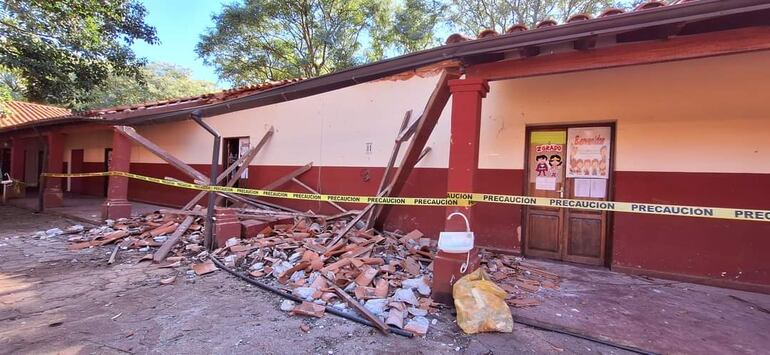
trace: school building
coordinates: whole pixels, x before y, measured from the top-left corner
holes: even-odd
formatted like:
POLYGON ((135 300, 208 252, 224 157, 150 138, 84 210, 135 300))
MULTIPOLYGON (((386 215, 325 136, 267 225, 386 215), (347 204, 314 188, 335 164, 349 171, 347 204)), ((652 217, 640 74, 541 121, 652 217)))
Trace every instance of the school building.
MULTIPOLYGON (((193 181, 190 177, 121 133, 115 127, 133 127, 138 134, 208 177, 212 159, 212 136, 190 117, 197 114, 222 136, 219 172, 272 129, 273 133, 239 181, 239 187, 261 188, 299 167, 310 165, 298 179, 323 194, 376 195, 397 138, 406 126, 413 133, 396 158, 391 196, 445 197, 448 191, 613 202, 770 210, 770 2, 755 0, 697 0, 668 5, 652 0, 629 12, 612 9, 595 18, 578 14, 562 25, 548 20, 531 29, 516 25, 504 33, 484 31, 472 39, 458 34, 450 36, 445 45, 311 79, 279 81, 194 97, 77 113, 61 113, 0 126, 3 171, 35 188, 40 172, 78 172, 125 171, 148 176, 193 181)), ((461 228, 446 216, 458 210, 469 216, 477 247, 609 268, 617 271, 761 292, 770 292, 770 216, 758 213, 749 220, 692 217, 697 210, 679 208, 677 216, 657 214, 654 206, 640 213, 489 203, 478 203, 470 207, 384 206, 379 213, 378 225, 407 232, 416 228, 435 239, 440 231, 461 228)), ((65 193, 104 196, 104 218, 130 214, 131 201, 181 207, 197 192, 118 177, 48 179, 43 190, 44 206, 60 205, 65 193)), ((271 199, 272 203, 327 214, 338 212, 324 202, 271 199)), ((289 183, 276 190, 306 192, 298 185, 289 183)), ((341 203, 352 210, 362 207, 341 203)))

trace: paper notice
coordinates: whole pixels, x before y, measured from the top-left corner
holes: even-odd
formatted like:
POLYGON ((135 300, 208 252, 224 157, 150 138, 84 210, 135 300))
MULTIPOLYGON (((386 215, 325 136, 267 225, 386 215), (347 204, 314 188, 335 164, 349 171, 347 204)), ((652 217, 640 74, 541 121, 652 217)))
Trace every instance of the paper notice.
POLYGON ((574 197, 591 197, 591 183, 592 179, 588 179, 576 178, 574 181, 574 197))
POLYGON ((550 177, 538 176, 535 180, 535 189, 538 190, 544 190, 555 191, 556 189, 556 184, 557 178, 555 177, 550 177))
POLYGON ((606 185, 607 179, 590 179, 591 184, 590 193, 590 198, 606 198, 606 185))

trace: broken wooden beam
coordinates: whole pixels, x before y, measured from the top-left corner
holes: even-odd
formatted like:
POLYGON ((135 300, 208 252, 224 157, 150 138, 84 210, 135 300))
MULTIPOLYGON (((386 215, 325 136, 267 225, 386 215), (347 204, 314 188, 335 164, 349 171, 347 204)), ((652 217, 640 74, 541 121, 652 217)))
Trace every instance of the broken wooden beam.
POLYGON ((343 290, 334 284, 333 280, 331 280, 325 276, 324 277, 328 282, 329 286, 333 288, 340 298, 341 298, 353 308, 360 313, 373 324, 374 327, 384 334, 389 334, 390 328, 381 320, 348 294, 343 290))
POLYGON ((284 185, 293 179, 303 174, 311 169, 313 163, 311 162, 299 168, 298 168, 286 175, 261 188, 261 190, 273 190, 284 185))
MULTIPOLYGON (((154 253, 153 260, 156 263, 163 261, 174 246, 180 241, 182 236, 190 227, 195 220, 196 216, 192 215, 188 215, 183 221, 176 229, 170 237, 164 242, 158 250, 154 253)), ((201 206, 195 206, 192 212, 200 212, 202 208, 201 206)))
MULTIPOLYGON (((259 143, 226 169, 217 177, 216 184, 220 183, 231 173, 237 168, 244 166, 248 166, 257 154, 272 136, 274 133, 274 128, 271 126, 269 130, 265 133, 259 143)), ((206 191, 201 191, 189 202, 182 208, 185 210, 189 210, 199 202, 207 193, 206 191)), ((239 178, 241 174, 237 174, 233 177, 239 178)))
MULTIPOLYGON (((442 73, 427 104, 420 118, 413 137, 405 154, 401 161, 391 184, 390 196, 398 196, 402 191, 408 178, 422 154, 423 150, 441 115, 451 95, 448 85, 448 81, 460 78, 460 75, 454 72, 449 72, 445 70, 442 73)), ((373 225, 380 230, 393 207, 389 205, 385 205, 381 210, 379 215, 373 225)))
MULTIPOLYGON (((292 181, 301 186, 310 192, 314 194, 316 194, 320 195, 321 193, 317 191, 308 185, 296 178, 292 178, 291 182, 292 181)), ((333 201, 325 201, 337 209, 342 212, 346 212, 349 211, 338 204, 333 201)))
POLYGON ((168 163, 192 178, 198 182, 208 185, 210 182, 209 178, 187 164, 167 152, 153 142, 138 134, 134 128, 126 126, 116 126, 115 130, 133 142, 138 144, 168 163))

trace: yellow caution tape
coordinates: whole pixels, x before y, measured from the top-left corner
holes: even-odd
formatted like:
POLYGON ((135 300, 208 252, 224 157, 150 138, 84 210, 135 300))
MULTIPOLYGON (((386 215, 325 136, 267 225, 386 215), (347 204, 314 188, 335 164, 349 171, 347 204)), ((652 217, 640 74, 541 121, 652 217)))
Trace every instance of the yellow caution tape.
POLYGON ((630 213, 710 218, 770 222, 770 210, 743 209, 712 207, 674 205, 596 200, 567 199, 539 197, 472 193, 449 193, 448 197, 461 201, 466 200, 477 202, 561 208, 630 213))
POLYGON ((115 176, 120 176, 163 185, 202 191, 209 191, 278 198, 304 200, 389 205, 432 206, 470 206, 475 202, 576 209, 616 212, 708 218, 770 222, 770 210, 742 209, 730 208, 672 205, 596 200, 566 199, 525 196, 471 193, 448 193, 447 198, 391 197, 336 195, 288 192, 218 186, 201 185, 180 181, 150 177, 125 172, 112 171, 106 172, 65 174, 61 173, 46 173, 42 176, 58 178, 73 178, 115 176))
POLYGON ((116 176, 125 177, 158 184, 201 191, 209 191, 278 198, 304 200, 370 204, 393 205, 432 206, 468 206, 471 202, 467 200, 459 200, 448 198, 390 197, 364 196, 335 195, 288 192, 218 186, 201 185, 173 180, 156 178, 130 173, 115 171, 108 172, 66 174, 62 173, 46 173, 42 176, 57 178, 74 178, 116 176))

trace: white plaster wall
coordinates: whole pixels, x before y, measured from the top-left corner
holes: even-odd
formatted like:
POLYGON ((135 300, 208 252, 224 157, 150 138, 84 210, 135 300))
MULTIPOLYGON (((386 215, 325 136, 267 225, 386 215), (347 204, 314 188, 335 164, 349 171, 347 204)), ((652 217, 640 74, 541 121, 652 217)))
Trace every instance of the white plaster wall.
MULTIPOLYGON (((616 122, 616 171, 635 171, 770 173, 770 51, 747 54, 492 82, 490 91, 483 103, 480 160, 480 168, 523 169, 524 132, 527 125, 616 122)), ((403 81, 376 81, 292 101, 206 118, 225 137, 249 136, 254 145, 271 125, 276 128, 275 135, 254 160, 253 165, 303 165, 311 161, 317 166, 385 166, 392 151, 393 142, 405 111, 412 108, 414 120, 421 114, 438 78, 435 74, 425 78, 416 77, 403 81), (372 143, 372 153, 366 153, 366 143, 372 143)), ((211 136, 191 121, 138 127, 139 133, 190 164, 209 164, 211 157, 211 136)), ((451 102, 447 106, 428 143, 433 150, 418 166, 440 168, 447 167, 451 102)), ((103 148, 111 146, 111 132, 102 131, 68 135, 65 162, 69 159, 69 149, 86 148, 86 161, 103 161, 103 148)), ((160 159, 138 146, 133 146, 132 162, 163 163, 160 159)))
POLYGON ((104 149, 112 147, 112 133, 111 129, 105 129, 103 130, 93 130, 76 132, 72 132, 65 135, 64 152, 63 161, 70 163, 71 157, 71 151, 74 149, 84 149, 84 162, 104 162, 104 149))
POLYGON ((525 128, 528 125, 617 121, 616 152, 616 170, 633 171, 770 173, 770 60, 770 51, 666 63, 493 82, 483 105, 480 162, 481 168, 523 169, 525 128))
MULTIPOLYGON (((303 165, 311 161, 317 166, 386 166, 405 111, 413 109, 412 120, 417 120, 437 83, 438 75, 425 78, 416 77, 403 81, 377 81, 292 101, 230 113, 205 119, 225 137, 249 136, 253 146, 258 142, 271 125, 275 127, 275 134, 254 160, 252 165, 303 165), (367 142, 372 144, 371 152, 366 151, 367 142)), ((150 126, 138 126, 138 132, 186 162, 194 164, 209 164, 211 157, 211 136, 191 120, 150 126)), ((428 144, 433 151, 420 162, 420 167, 446 167, 448 160, 448 145, 450 106, 448 104, 428 144)), ((132 162, 161 163, 160 159, 136 145, 132 151, 132 162)))

